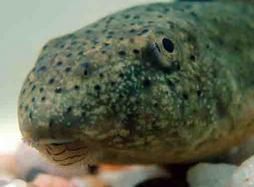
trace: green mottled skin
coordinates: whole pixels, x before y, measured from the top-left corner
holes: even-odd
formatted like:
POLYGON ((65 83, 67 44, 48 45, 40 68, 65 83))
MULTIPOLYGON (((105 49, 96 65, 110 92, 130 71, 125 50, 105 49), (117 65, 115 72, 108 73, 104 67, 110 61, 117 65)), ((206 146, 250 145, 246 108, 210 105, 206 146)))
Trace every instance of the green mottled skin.
POLYGON ((172 4, 166 4, 160 3, 140 6, 125 10, 106 17, 73 33, 49 41, 44 47, 33 69, 29 74, 23 86, 19 101, 19 116, 20 128, 25 140, 47 155, 43 145, 57 146, 56 143, 63 145, 72 140, 78 141, 77 145, 86 146, 83 163, 170 163, 194 160, 215 154, 228 148, 253 132, 254 108, 253 98, 254 76, 254 14, 253 7, 245 3, 225 2, 179 2, 172 4), (170 52, 166 50, 162 41, 165 37, 174 43, 174 49, 170 52))

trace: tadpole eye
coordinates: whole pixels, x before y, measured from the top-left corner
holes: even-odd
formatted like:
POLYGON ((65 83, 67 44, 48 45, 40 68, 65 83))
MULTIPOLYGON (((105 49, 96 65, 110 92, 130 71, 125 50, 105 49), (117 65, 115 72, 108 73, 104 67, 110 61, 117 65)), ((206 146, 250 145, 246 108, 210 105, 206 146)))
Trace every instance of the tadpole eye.
POLYGON ((172 53, 174 50, 174 44, 171 40, 167 38, 163 38, 162 41, 163 46, 166 51, 170 53, 172 53))

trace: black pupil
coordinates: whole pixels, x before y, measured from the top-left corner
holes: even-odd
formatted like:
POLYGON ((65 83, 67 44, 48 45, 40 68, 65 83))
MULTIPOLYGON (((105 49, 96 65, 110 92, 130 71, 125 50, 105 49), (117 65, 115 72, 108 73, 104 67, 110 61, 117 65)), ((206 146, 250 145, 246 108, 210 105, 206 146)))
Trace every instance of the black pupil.
POLYGON ((170 53, 172 53, 174 50, 174 46, 173 42, 169 39, 165 38, 163 38, 162 42, 164 49, 170 53))

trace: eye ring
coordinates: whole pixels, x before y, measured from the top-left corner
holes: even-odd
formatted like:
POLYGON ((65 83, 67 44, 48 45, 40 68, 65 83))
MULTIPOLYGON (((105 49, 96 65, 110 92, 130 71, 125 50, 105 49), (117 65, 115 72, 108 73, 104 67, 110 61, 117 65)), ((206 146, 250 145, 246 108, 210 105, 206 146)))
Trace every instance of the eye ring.
POLYGON ((171 40, 167 38, 163 38, 162 41, 163 46, 166 51, 170 53, 172 53, 174 50, 174 44, 171 40))

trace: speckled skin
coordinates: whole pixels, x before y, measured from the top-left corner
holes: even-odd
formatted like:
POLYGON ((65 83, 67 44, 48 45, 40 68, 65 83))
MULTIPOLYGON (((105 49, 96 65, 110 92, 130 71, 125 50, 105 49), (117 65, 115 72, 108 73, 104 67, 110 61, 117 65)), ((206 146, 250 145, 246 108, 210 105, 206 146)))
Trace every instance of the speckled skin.
POLYGON ((19 99, 19 121, 21 131, 25 140, 47 156, 61 165, 66 165, 94 163, 170 163, 190 161, 213 155, 225 150, 254 132, 254 104, 253 100, 254 72, 254 24, 253 20, 254 14, 253 8, 246 3, 220 2, 178 2, 171 4, 158 3, 140 6, 128 9, 106 17, 73 33, 49 41, 43 48, 35 66, 26 78, 19 99))

